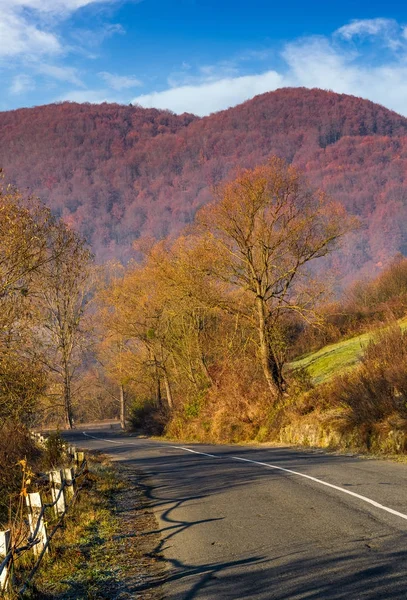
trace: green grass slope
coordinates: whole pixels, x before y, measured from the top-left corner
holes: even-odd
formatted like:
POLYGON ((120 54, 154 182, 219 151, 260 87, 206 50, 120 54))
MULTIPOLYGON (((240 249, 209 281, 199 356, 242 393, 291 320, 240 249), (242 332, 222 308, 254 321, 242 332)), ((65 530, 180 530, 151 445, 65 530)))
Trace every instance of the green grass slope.
MULTIPOLYGON (((326 381, 330 378, 354 367, 359 363, 365 347, 378 333, 381 329, 377 329, 367 333, 329 345, 313 353, 308 354, 290 363, 289 368, 295 370, 304 368, 311 378, 314 384, 318 384, 326 381)), ((407 317, 397 321, 402 329, 407 329, 407 317)))

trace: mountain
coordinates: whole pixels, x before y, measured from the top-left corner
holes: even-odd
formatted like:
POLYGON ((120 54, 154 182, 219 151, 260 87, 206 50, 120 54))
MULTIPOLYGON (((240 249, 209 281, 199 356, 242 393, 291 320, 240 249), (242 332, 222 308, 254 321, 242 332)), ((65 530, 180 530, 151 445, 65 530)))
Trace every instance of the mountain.
POLYGON ((193 219, 197 209, 211 199, 211 187, 233 173, 238 166, 251 167, 276 154, 295 164, 305 172, 312 184, 320 186, 362 219, 363 229, 349 238, 337 261, 337 268, 351 276, 374 272, 398 252, 407 253, 407 119, 367 100, 317 89, 287 88, 258 96, 236 107, 202 118, 190 114, 176 115, 168 111, 110 104, 99 105, 64 103, 0 113, 0 164, 8 180, 40 197, 59 216, 63 217, 86 236, 100 261, 112 258, 127 260, 131 255, 131 242, 141 235, 160 237, 176 234, 193 219))

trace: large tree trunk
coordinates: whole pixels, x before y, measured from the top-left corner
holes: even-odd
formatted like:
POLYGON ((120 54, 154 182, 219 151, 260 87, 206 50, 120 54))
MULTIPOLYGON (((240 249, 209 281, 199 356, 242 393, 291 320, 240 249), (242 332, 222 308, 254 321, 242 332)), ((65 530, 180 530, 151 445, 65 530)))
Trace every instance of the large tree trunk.
POLYGON ((214 380, 209 372, 205 359, 201 351, 200 354, 200 362, 205 376, 210 384, 211 385, 217 387, 217 383, 214 380))
POLYGON ((275 355, 275 354, 269 340, 270 364, 270 369, 273 375, 273 379, 279 390, 279 394, 283 394, 286 390, 286 383, 282 373, 282 366, 280 362, 275 355))
POLYGON ((73 429, 73 419, 72 410, 71 393, 69 373, 65 369, 64 382, 64 403, 65 421, 67 429, 73 429))
POLYGON ((277 382, 278 380, 276 369, 278 370, 277 364, 271 351, 267 333, 264 301, 262 297, 257 296, 256 300, 256 304, 258 315, 258 326, 259 342, 261 362, 265 378, 273 397, 277 398, 281 395, 281 390, 277 382))
POLYGON ((156 384, 156 400, 158 405, 161 406, 162 401, 161 386, 160 374, 158 369, 157 362, 155 366, 156 384))
POLYGON ((123 384, 120 384, 119 388, 120 408, 120 425, 122 430, 124 430, 126 426, 126 419, 125 421, 126 412, 124 388, 123 384))
POLYGON ((172 395, 171 388, 166 370, 167 369, 163 368, 163 376, 166 393, 168 406, 171 411, 173 408, 173 399, 172 395))

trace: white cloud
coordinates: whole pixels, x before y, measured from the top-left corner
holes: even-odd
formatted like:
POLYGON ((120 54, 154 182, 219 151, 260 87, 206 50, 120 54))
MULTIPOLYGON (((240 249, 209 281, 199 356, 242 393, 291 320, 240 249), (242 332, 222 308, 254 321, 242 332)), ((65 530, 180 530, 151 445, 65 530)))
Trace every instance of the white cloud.
POLYGON ((19 74, 13 78, 12 83, 10 87, 10 93, 14 95, 18 95, 31 90, 35 88, 35 84, 33 80, 29 75, 23 74, 19 74))
POLYGON ((398 112, 407 116, 407 64, 403 56, 398 60, 390 58, 386 62, 373 65, 368 62, 360 61, 360 56, 337 47, 330 43, 325 39, 304 40, 300 43, 288 45, 283 54, 288 67, 285 78, 285 85, 315 87, 330 89, 339 93, 345 93, 363 97, 384 105, 398 112))
POLYGON ((357 76, 351 63, 352 55, 346 52, 339 52, 331 45, 327 39, 320 37, 308 38, 298 42, 286 45, 282 55, 288 68, 285 72, 285 85, 312 87, 317 87, 325 89, 333 89, 340 86, 342 91, 349 93, 352 87, 352 83, 357 76))
POLYGON ((199 115, 205 115, 242 102, 257 94, 283 86, 283 78, 276 71, 272 70, 259 75, 251 75, 232 78, 225 78, 197 85, 188 85, 177 87, 167 90, 138 96, 131 102, 147 107, 152 107, 172 110, 177 113, 190 112, 199 115))
POLYGON ((98 75, 104 80, 109 87, 115 90, 119 91, 125 89, 130 89, 136 87, 143 86, 142 82, 134 76, 125 76, 114 74, 107 72, 100 72, 98 75))
POLYGON ((28 23, 24 18, 17 14, 8 11, 1 13, 0 26, 0 58, 12 57, 18 55, 36 55, 57 54, 61 52, 61 46, 59 40, 54 34, 40 29, 33 25, 28 23))
POLYGON ((354 20, 350 23, 339 28, 335 33, 348 40, 349 40, 356 36, 374 36, 391 31, 399 27, 396 21, 392 19, 378 18, 370 19, 354 20))
POLYGON ((147 107, 167 108, 177 113, 188 112, 204 115, 233 106, 257 94, 283 87, 317 87, 368 98, 407 116, 407 30, 394 21, 385 19, 370 19, 363 21, 355 21, 341 28, 330 37, 308 37, 286 45, 280 53, 284 63, 278 70, 271 69, 259 74, 249 75, 225 76, 223 68, 203 69, 195 77, 189 70, 182 81, 182 72, 169 79, 170 89, 137 96, 131 101, 147 107), (355 40, 362 35, 381 35, 385 46, 378 46, 373 39, 371 45, 358 47, 356 41, 350 48, 347 42, 355 36, 355 40))
POLYGON ((0 0, 0 57, 29 56, 55 55, 61 53, 63 44, 54 30, 56 20, 67 18, 70 14, 83 7, 102 2, 107 0, 0 0))
POLYGON ((80 86, 84 85, 78 75, 77 69, 67 66, 60 66, 47 64, 43 63, 44 64, 36 64, 35 69, 37 73, 47 76, 60 81, 67 82, 80 86))
POLYGON ((99 104, 105 102, 113 103, 116 102, 122 103, 119 99, 111 95, 109 91, 103 90, 73 90, 64 94, 63 94, 56 99, 56 101, 69 101, 81 103, 89 102, 90 103, 99 104))
MULTIPOLYGON (((82 53, 82 47, 74 48, 67 44, 60 32, 64 30, 60 27, 64 20, 68 18, 79 9, 93 4, 118 2, 118 0, 0 0, 0 66, 4 69, 14 69, 16 74, 8 91, 13 95, 21 94, 34 86, 34 78, 41 77, 49 88, 49 78, 57 81, 70 83, 76 87, 85 87, 76 68, 60 62, 71 52, 82 53)), ((90 43, 96 45, 112 35, 125 32, 120 24, 106 24, 92 37, 88 35, 82 37, 79 45, 83 47, 90 43)), ((70 39, 75 39, 75 30, 69 30, 70 39)), ((38 80, 35 85, 40 86, 38 80)))
POLYGON ((373 37, 380 41, 382 45, 396 51, 405 48, 405 29, 394 19, 377 18, 375 19, 355 20, 348 24, 338 29, 333 35, 342 38, 348 42, 355 39, 360 40, 366 38, 373 37))

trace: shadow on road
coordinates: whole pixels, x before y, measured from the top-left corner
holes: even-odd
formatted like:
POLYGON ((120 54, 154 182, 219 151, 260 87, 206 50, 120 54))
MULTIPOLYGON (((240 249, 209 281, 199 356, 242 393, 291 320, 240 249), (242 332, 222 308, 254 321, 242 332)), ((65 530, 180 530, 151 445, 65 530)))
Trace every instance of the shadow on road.
MULTIPOLYGON (((160 538, 152 554, 168 566, 166 577, 156 581, 134 585, 130 591, 134 596, 154 586, 164 585, 165 600, 407 600, 407 538, 404 525, 397 529, 381 523, 373 516, 355 507, 355 523, 364 523, 360 530, 349 528, 343 538, 329 531, 330 518, 334 530, 338 517, 334 514, 325 516, 328 524, 325 533, 317 540, 304 538, 304 531, 317 527, 321 516, 318 512, 308 513, 308 523, 302 529, 301 545, 280 539, 271 539, 266 548, 259 544, 256 552, 247 548, 243 537, 240 552, 222 557, 222 550, 206 554, 209 559, 194 561, 189 558, 180 559, 171 552, 171 545, 187 532, 200 530, 196 543, 205 538, 205 531, 217 522, 224 527, 224 519, 219 512, 195 520, 191 516, 199 512, 195 507, 206 499, 234 491, 238 495, 254 484, 260 486, 252 492, 262 491, 261 484, 267 482, 266 490, 273 490, 284 481, 288 488, 291 476, 267 469, 237 467, 229 458, 236 455, 262 461, 262 449, 219 447, 219 459, 200 456, 198 462, 185 452, 172 448, 145 447, 136 453, 131 441, 123 440, 122 444, 114 446, 115 460, 124 460, 128 468, 139 473, 138 484, 144 487, 147 507, 159 510, 161 519, 160 538)), ((355 459, 351 457, 320 454, 274 448, 271 463, 304 472, 314 465, 346 465, 355 459)), ((312 501, 316 503, 326 492, 312 489, 312 501)), ((279 513, 271 513, 271 521, 278 526, 279 513)), ((331 504, 345 510, 340 497, 331 504)), ((243 526, 250 529, 253 523, 248 516, 243 526)), ((113 453, 112 445, 106 445, 101 451, 113 453)), ((269 498, 270 511, 277 510, 269 498)), ((213 448, 207 450, 204 444, 201 451, 214 452, 213 448)), ((303 493, 307 494, 307 484, 303 484, 303 493)), ((143 535, 158 534, 156 530, 143 535)))
MULTIPOLYGON (((245 474, 244 481, 225 471, 222 478, 217 470, 216 479, 218 483, 214 488, 214 477, 207 473, 210 469, 201 469, 192 481, 188 476, 188 457, 183 468, 184 479, 182 485, 171 485, 151 486, 149 477, 143 474, 138 483, 143 486, 150 507, 167 507, 160 518, 169 525, 160 528, 161 539, 153 553, 168 565, 168 573, 165 579, 134 588, 134 592, 165 584, 165 599, 170 600, 262 600, 270 599, 281 600, 307 599, 314 600, 407 600, 407 540, 405 536, 385 535, 375 541, 375 545, 370 545, 363 539, 345 540, 340 550, 313 548, 312 544, 293 552, 248 556, 233 561, 227 560, 196 565, 170 558, 164 553, 170 540, 190 528, 220 519, 210 519, 193 521, 179 520, 175 515, 184 504, 201 500, 206 494, 221 493, 222 489, 238 486, 249 485, 252 479, 265 475, 245 474), (204 490, 205 494, 185 496, 180 500, 180 494, 191 488, 204 490)), ((136 460, 137 467, 142 466, 142 461, 136 460)), ((170 478, 172 468, 166 472, 170 478)), ((179 455, 179 460, 183 460, 185 455, 179 455)), ((153 467, 149 459, 149 468, 153 467)))

